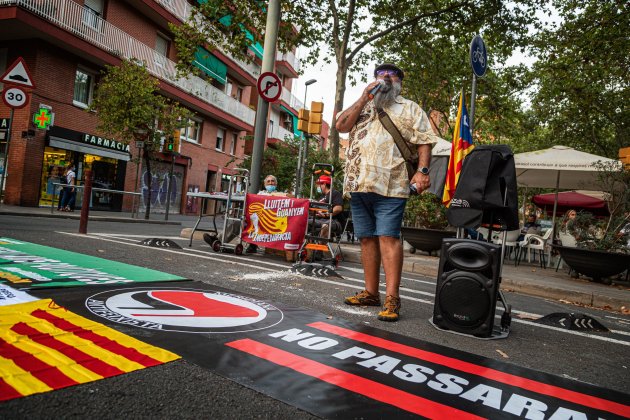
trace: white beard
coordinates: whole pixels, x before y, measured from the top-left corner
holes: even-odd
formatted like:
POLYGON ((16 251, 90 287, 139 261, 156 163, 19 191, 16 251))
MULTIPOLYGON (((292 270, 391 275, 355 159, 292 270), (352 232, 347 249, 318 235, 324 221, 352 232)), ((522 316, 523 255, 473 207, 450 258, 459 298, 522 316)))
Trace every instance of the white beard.
POLYGON ((392 104, 400 93, 402 89, 402 85, 400 81, 396 81, 390 83, 385 82, 381 88, 376 94, 373 100, 375 108, 384 108, 392 104))

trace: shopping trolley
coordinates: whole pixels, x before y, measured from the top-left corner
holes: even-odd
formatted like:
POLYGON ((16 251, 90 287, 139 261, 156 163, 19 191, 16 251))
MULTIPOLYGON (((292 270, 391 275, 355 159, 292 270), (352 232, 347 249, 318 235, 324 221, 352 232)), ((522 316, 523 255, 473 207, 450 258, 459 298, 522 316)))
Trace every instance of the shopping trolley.
MULTIPOLYGON (((227 193, 224 195, 225 203, 225 213, 223 227, 215 240, 211 242, 212 249, 216 252, 232 252, 237 255, 242 255, 244 248, 242 242, 242 235, 246 194, 249 187, 249 171, 245 169, 235 168, 236 173, 230 175, 227 193)), ((224 200, 217 197, 218 202, 224 200)))

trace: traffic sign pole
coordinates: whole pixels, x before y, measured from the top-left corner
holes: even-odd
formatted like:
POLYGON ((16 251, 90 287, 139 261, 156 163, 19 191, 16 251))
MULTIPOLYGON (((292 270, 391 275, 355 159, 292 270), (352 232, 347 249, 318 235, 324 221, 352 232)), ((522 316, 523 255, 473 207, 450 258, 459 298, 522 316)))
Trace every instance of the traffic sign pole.
POLYGON ((0 175, 0 203, 3 203, 4 186, 8 171, 7 172, 11 137, 12 137, 12 128, 14 117, 14 110, 22 108, 28 104, 30 97, 30 91, 25 91, 24 88, 34 89, 35 85, 29 71, 24 59, 20 56, 0 77, 0 81, 5 84, 2 94, 2 99, 7 106, 11 109, 10 114, 10 120, 7 132, 6 146, 3 155, 3 169, 0 175))
POLYGON ((3 203, 3 199, 4 187, 8 164, 9 150, 10 143, 12 131, 12 126, 14 118, 14 110, 15 109, 11 108, 10 115, 10 119, 7 132, 6 144, 4 148, 3 157, 3 169, 0 175, 0 203, 3 203))
MULTIPOLYGON (((269 102, 266 101, 259 95, 256 115, 254 137, 254 142, 252 154, 252 164, 250 174, 250 185, 249 192, 253 193, 257 193, 260 187, 260 179, 261 175, 269 107, 269 102)), ((270 0, 268 4, 263 56, 262 67, 262 72, 273 72, 276 52, 276 47, 281 10, 280 9, 280 0, 270 0)))
POLYGON ((477 80, 477 76, 473 73, 472 85, 471 92, 471 99, 469 120, 471 136, 473 134, 474 130, 474 124, 475 104, 476 94, 477 80))

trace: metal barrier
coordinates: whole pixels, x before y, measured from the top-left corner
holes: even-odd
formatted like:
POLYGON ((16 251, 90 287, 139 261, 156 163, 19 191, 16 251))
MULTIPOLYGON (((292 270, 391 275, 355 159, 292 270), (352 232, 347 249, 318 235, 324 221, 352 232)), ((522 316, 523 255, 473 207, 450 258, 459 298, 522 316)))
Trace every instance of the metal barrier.
MULTIPOLYGON (((131 192, 118 190, 114 190, 102 188, 98 188, 92 187, 92 192, 103 192, 117 194, 125 194, 134 196, 132 207, 132 218, 136 218, 137 216, 140 205, 136 206, 135 196, 141 196, 142 194, 138 192, 131 192)), ((59 183, 53 183, 54 189, 52 198, 51 203, 51 214, 54 213, 54 209, 57 197, 63 187, 73 187, 77 189, 82 189, 85 187, 82 185, 74 185, 59 183)), ((90 193, 90 204, 92 200, 92 195, 90 193)))

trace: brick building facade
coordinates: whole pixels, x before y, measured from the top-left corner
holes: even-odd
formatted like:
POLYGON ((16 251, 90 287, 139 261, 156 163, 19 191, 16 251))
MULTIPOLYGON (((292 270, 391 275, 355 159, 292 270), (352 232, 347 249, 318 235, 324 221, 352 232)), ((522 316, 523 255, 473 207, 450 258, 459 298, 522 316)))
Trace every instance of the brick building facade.
MULTIPOLYGON (((254 58, 254 63, 245 63, 219 51, 200 55, 197 64, 202 71, 202 77, 176 78, 174 64, 177 55, 167 23, 179 24, 189 16, 191 5, 184 0, 78 0, 52 0, 45 2, 26 0, 0 0, 0 74, 19 57, 23 57, 35 84, 28 106, 14 111, 4 191, 4 203, 25 206, 50 206, 55 182, 62 182, 62 168, 72 160, 77 166, 77 176, 80 184, 87 169, 92 169, 95 186, 107 189, 142 192, 142 206, 150 199, 154 211, 163 213, 166 201, 170 201, 170 211, 195 213, 197 203, 186 199, 186 192, 224 190, 229 176, 247 153, 245 136, 252 135, 258 98, 255 85, 260 72, 262 49, 258 43, 247 52, 254 58), (132 144, 122 147, 97 130, 97 114, 86 111, 104 65, 118 65, 122 58, 143 59, 149 72, 159 80, 161 93, 175 99, 196 115, 181 133, 180 154, 173 163, 173 177, 169 177, 172 156, 161 153, 150 174, 134 162, 139 150, 132 144), (47 130, 35 129, 31 119, 40 107, 48 108, 54 115, 54 125, 47 130), (146 186, 149 175, 153 178, 151 192, 146 186), (173 184, 171 197, 166 197, 169 182, 173 184)), ((300 64, 293 53, 277 53, 276 72, 284 82, 281 100, 270 107, 267 142, 272 143, 297 133, 296 112, 302 105, 291 92, 300 64)), ((117 194, 96 191, 92 198, 92 209, 129 210, 133 200, 117 194)), ((0 131, 0 160, 6 144, 6 131, 0 131)), ((11 110, 0 101, 0 118, 8 118, 11 110)))

